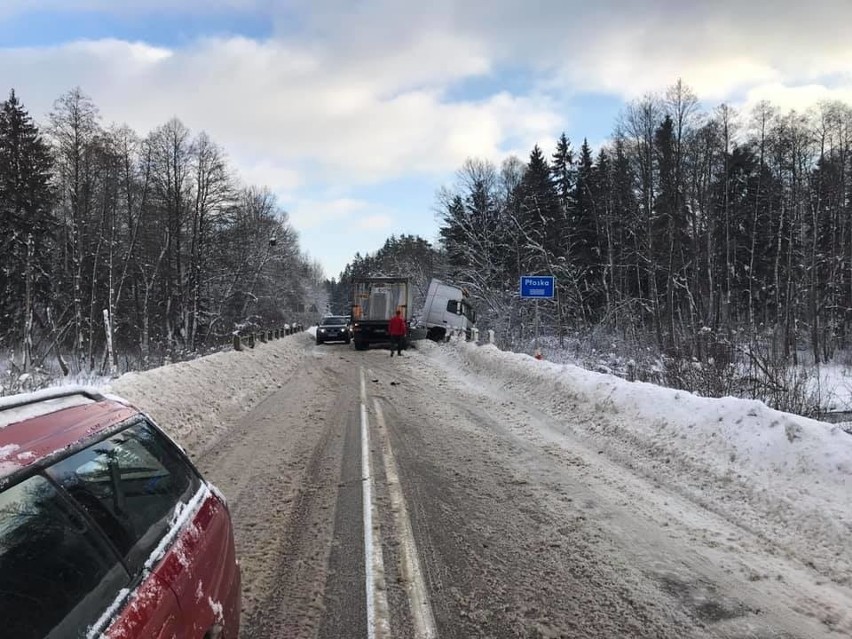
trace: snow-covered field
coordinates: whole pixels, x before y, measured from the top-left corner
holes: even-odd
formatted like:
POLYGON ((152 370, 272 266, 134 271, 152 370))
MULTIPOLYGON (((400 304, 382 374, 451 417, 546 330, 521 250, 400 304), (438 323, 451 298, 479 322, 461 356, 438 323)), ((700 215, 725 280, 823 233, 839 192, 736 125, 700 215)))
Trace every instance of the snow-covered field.
MULTIPOLYGON (((834 413, 845 419, 848 413, 852 413, 852 368, 849 364, 849 354, 844 352, 838 353, 834 361, 814 366, 811 352, 800 351, 798 355, 801 364, 789 368, 790 377, 805 380, 804 390, 808 396, 808 401, 818 406, 823 413, 834 413)), ((563 364, 569 364, 598 372, 610 372, 627 379, 631 368, 637 366, 635 358, 623 353, 627 345, 621 342, 609 344, 607 348, 600 350, 591 349, 580 337, 566 339, 564 346, 560 347, 558 339, 553 337, 543 337, 540 342, 541 350, 548 361, 563 364)), ((645 361, 646 373, 662 377, 666 365, 658 358, 650 358, 653 349, 648 348, 645 361)), ((740 365, 739 378, 749 378, 753 373, 740 365)), ((531 353, 535 350, 531 341, 521 352, 531 353)), ((852 422, 844 422, 845 429, 852 430, 852 422)), ((702 366, 697 362, 693 362, 692 366, 702 366)))

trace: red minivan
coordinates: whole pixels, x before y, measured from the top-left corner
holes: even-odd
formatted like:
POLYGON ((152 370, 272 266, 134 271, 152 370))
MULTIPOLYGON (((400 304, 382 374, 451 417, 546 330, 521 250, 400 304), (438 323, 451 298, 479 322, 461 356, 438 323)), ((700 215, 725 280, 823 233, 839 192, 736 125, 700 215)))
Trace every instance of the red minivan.
POLYGON ((121 399, 76 386, 0 398, 0 636, 18 639, 143 639, 238 639, 241 578, 228 506, 221 494, 199 474, 183 450, 144 413, 121 399))

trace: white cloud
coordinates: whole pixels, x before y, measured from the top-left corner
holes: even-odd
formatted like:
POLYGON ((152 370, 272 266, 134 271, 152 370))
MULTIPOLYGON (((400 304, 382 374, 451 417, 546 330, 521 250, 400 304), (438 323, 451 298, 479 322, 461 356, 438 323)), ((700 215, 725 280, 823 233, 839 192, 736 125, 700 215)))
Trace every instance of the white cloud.
POLYGON ((833 0, 775 0, 771 3, 734 0, 694 3, 672 0, 640 2, 633 0, 602 0, 592 3, 539 0, 534 7, 511 0, 493 0, 484 12, 481 4, 454 0, 439 0, 427 6, 386 0, 363 0, 356 5, 342 0, 310 0, 309 23, 318 35, 344 34, 333 39, 347 39, 347 33, 368 34, 354 37, 356 41, 394 42, 436 29, 475 41, 493 67, 502 63, 524 67, 555 80, 548 87, 570 94, 581 92, 605 92, 628 98, 671 85, 679 76, 705 99, 723 99, 758 84, 780 81, 810 83, 848 70, 852 64, 852 44, 848 37, 848 26, 852 21, 852 2, 833 0))
POLYGON ((358 228, 368 230, 382 230, 390 228, 393 222, 392 218, 388 215, 369 215, 357 220, 357 224, 358 228))
POLYGON ((337 198, 328 200, 298 199, 288 211, 290 220, 297 229, 306 230, 320 227, 329 224, 333 224, 337 227, 352 220, 354 215, 370 207, 368 202, 351 198, 337 198))
POLYGON ((640 61, 630 53, 630 47, 626 47, 616 53, 611 50, 592 57, 594 61, 584 60, 576 66, 562 70, 558 76, 559 80, 578 87, 585 87, 589 90, 618 95, 626 99, 634 99, 650 91, 659 91, 681 78, 703 99, 722 100, 733 94, 758 82, 766 82, 778 79, 781 74, 769 65, 758 60, 732 55, 711 55, 667 54, 661 51, 640 61))
POLYGON ((545 101, 502 94, 478 101, 446 101, 443 90, 452 80, 485 72, 489 66, 472 41, 437 33, 433 39, 425 36, 402 47, 395 55, 364 55, 340 60, 330 48, 237 38, 201 40, 188 48, 174 50, 112 40, 73 43, 44 49, 0 49, 0 77, 6 78, 35 113, 45 113, 58 94, 78 84, 93 97, 107 120, 124 121, 144 133, 177 114, 192 130, 206 129, 217 142, 240 157, 258 157, 277 166, 309 161, 329 171, 334 178, 350 181, 379 180, 415 171, 442 172, 452 170, 469 155, 498 155, 502 139, 511 134, 534 137, 549 127, 554 134, 559 120, 552 106, 545 101))
POLYGON ((380 0, 290 0, 284 3, 265 0, 64 0, 4 0, 2 11, 17 13, 54 9, 157 14, 167 21, 194 11, 248 13, 277 26, 282 38, 321 46, 323 75, 357 77, 370 91, 383 99, 410 88, 443 87, 452 80, 488 72, 497 63, 511 63, 553 73, 572 84, 570 89, 611 91, 628 97, 667 85, 680 76, 706 96, 723 96, 754 84, 798 78, 803 81, 846 71, 852 61, 852 50, 847 33, 852 17, 852 3, 838 0, 774 0, 771 4, 738 0, 692 3, 670 0, 639 3, 632 0, 602 0, 592 3, 540 0, 534 8, 512 0, 493 0, 485 11, 481 4, 458 0, 437 0, 427 4, 380 0), (293 24, 299 24, 299 36, 293 36, 293 24))
MULTIPOLYGON (((177 115, 195 130, 204 129, 234 155, 301 172, 308 163, 334 182, 378 181, 414 172, 446 173, 472 155, 498 159, 510 148, 525 148, 556 135, 566 125, 559 101, 581 92, 601 92, 629 98, 667 86, 680 76, 705 99, 719 101, 770 86, 826 86, 829 74, 837 91, 852 85, 845 73, 852 61, 852 46, 837 21, 852 16, 852 6, 838 8, 813 4, 804 8, 785 0, 770 13, 727 0, 698 7, 662 0, 652 5, 623 1, 583 5, 545 0, 537 12, 500 0, 487 12, 455 0, 441 0, 430 8, 387 0, 364 0, 356 5, 340 0, 298 0, 285 13, 302 12, 304 32, 263 41, 240 38, 206 38, 177 50, 112 40, 73 43, 41 49, 0 49, 0 73, 35 113, 45 113, 58 94, 77 84, 93 96, 107 120, 126 121, 142 133, 177 115), (475 100, 447 99, 448 89, 460 81, 487 77, 508 61, 539 79, 539 93, 523 95, 498 90, 475 100)), ((278 20, 286 11, 263 0, 217 0, 215 9, 253 10, 278 20)), ((118 3, 115 10, 154 11, 151 5, 134 0, 118 3)), ((78 0, 73 6, 106 10, 107 0, 78 0)), ((43 0, 37 6, 59 6, 43 0)))
POLYGON ((297 170, 289 166, 267 159, 254 159, 248 158, 244 159, 236 158, 235 163, 240 169, 240 176, 246 184, 267 187, 283 201, 291 200, 295 191, 304 183, 303 175, 297 170))
POLYGON ((759 102, 765 100, 777 107, 783 112, 793 110, 804 112, 823 101, 839 101, 852 105, 852 82, 840 87, 831 88, 821 84, 807 84, 791 86, 780 83, 769 83, 756 86, 749 90, 742 109, 748 113, 759 102))

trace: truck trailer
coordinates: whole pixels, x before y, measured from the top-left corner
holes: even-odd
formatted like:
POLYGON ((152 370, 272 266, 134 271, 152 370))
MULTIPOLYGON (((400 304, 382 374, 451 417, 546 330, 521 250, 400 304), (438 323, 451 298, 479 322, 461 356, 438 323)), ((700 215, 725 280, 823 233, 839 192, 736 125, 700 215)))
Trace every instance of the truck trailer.
MULTIPOLYGON (((409 326, 411 332, 411 318, 413 293, 410 277, 365 277, 353 279, 352 288, 351 316, 354 346, 358 350, 365 350, 374 344, 389 344, 388 325, 397 310, 401 311, 403 318, 409 326)), ((408 338, 403 347, 408 348, 408 338)))

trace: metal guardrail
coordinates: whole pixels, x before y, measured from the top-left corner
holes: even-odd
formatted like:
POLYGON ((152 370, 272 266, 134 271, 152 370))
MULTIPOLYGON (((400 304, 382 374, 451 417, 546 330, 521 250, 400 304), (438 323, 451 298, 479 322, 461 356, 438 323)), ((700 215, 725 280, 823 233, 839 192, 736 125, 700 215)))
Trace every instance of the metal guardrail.
POLYGON ((242 351, 244 346, 250 348, 254 348, 259 343, 265 343, 304 331, 305 327, 300 324, 286 324, 282 327, 263 330, 258 330, 242 333, 235 333, 233 336, 233 348, 237 351, 242 351))

